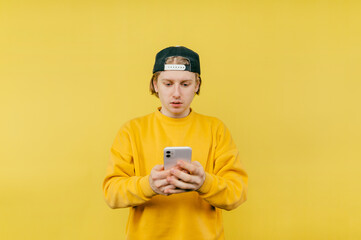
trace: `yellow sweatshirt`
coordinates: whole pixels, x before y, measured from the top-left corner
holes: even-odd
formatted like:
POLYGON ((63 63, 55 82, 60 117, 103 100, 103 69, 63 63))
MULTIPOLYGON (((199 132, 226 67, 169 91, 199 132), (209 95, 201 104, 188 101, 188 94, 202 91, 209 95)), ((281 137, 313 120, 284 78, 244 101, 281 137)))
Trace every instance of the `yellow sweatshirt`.
POLYGON ((130 207, 130 211, 126 231, 126 239, 139 240, 145 239, 158 240, 164 239, 181 240, 224 239, 221 209, 232 210, 246 200, 247 181, 248 177, 240 162, 239 154, 228 130, 221 121, 216 118, 198 114, 192 111, 187 117, 178 119, 168 117, 157 111, 146 116, 131 120, 122 126, 117 135, 111 148, 111 157, 106 176, 103 183, 103 188, 107 204, 112 208, 119 208, 130 207), (192 161, 199 161, 205 169, 206 175, 205 182, 199 190, 185 193, 175 194, 168 196, 157 195, 151 188, 149 182, 149 175, 153 167, 158 164, 163 164, 163 148, 171 146, 188 146, 192 148, 192 161))

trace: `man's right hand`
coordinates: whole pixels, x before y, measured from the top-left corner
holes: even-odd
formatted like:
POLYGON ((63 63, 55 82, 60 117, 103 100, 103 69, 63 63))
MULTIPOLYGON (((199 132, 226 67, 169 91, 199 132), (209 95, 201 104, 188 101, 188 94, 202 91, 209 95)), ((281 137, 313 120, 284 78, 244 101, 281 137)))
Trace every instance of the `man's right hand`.
POLYGON ((170 176, 170 171, 168 170, 164 170, 164 166, 162 165, 155 165, 151 171, 149 178, 149 182, 151 187, 155 193, 163 195, 169 195, 169 193, 165 193, 164 190, 167 189, 172 188, 176 188, 172 185, 170 185, 167 179, 168 176, 170 176))

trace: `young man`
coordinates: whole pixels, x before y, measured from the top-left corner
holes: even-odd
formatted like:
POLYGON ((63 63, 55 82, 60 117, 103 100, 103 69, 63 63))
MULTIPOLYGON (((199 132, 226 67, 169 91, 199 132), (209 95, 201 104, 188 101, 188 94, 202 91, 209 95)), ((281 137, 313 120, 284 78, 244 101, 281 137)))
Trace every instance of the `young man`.
POLYGON ((124 124, 118 132, 111 149, 111 159, 103 186, 106 201, 111 208, 118 208, 131 207, 126 230, 127 239, 171 239, 175 240, 224 239, 221 209, 231 210, 237 207, 246 200, 247 181, 248 177, 240 162, 239 154, 228 130, 221 121, 216 118, 202 115, 191 110, 190 106, 194 96, 199 93, 201 83, 199 57, 197 53, 185 47, 169 47, 159 52, 156 56, 150 87, 151 92, 160 98, 161 106, 157 111, 146 116, 134 119, 124 124), (163 148, 174 146, 187 146, 192 148, 192 163, 186 162, 180 159, 175 167, 165 170, 163 164, 163 148))

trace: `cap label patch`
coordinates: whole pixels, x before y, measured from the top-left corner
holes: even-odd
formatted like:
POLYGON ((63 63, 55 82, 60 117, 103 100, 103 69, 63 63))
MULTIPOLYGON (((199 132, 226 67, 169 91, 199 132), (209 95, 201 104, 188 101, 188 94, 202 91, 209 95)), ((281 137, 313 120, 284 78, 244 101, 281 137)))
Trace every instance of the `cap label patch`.
POLYGON ((186 68, 186 66, 182 64, 165 64, 164 66, 164 70, 185 70, 186 68))

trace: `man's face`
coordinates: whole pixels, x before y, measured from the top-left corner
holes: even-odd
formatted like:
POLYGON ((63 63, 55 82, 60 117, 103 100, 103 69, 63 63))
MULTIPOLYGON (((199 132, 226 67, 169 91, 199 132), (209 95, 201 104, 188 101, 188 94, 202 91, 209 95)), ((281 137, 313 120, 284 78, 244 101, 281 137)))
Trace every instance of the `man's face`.
POLYGON ((199 84, 196 80, 196 74, 192 72, 186 71, 162 71, 158 77, 158 80, 153 82, 154 87, 156 92, 157 92, 162 105, 161 112, 165 115, 169 117, 177 118, 181 118, 187 116, 190 110, 190 105, 197 90, 198 92, 199 84))

